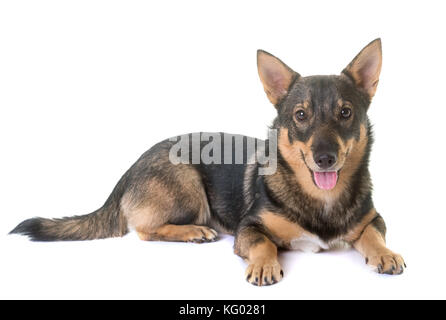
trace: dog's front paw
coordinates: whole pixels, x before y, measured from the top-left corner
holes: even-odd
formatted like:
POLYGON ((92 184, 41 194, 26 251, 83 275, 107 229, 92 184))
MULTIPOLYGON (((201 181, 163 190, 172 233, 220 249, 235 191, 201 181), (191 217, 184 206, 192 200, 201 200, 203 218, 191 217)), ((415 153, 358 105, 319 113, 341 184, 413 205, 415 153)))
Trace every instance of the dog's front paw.
POLYGON ((246 271, 246 280, 250 283, 257 286, 265 286, 274 284, 280 281, 283 277, 283 272, 281 266, 277 260, 271 260, 273 261, 254 262, 249 264, 246 271))
POLYGON ((400 254, 396 254, 389 250, 380 254, 366 257, 366 264, 374 268, 376 272, 383 274, 396 275, 402 274, 406 265, 400 254))

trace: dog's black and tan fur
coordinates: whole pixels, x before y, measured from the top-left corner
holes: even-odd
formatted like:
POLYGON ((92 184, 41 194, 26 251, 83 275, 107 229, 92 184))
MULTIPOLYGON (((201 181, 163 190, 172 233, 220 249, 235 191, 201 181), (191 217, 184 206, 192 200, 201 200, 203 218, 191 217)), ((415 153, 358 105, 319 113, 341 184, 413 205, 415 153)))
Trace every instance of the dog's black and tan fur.
MULTIPOLYGON (((19 224, 12 232, 27 235, 36 241, 84 240, 122 236, 134 228, 142 240, 206 242, 217 240, 217 231, 235 235, 235 253, 248 261, 246 276, 249 282, 256 285, 269 285, 281 280, 283 273, 277 258, 278 248, 320 250, 343 244, 351 245, 366 258, 366 262, 381 273, 401 274, 405 265, 401 256, 387 249, 385 243, 386 228, 383 219, 374 209, 368 163, 373 138, 367 112, 377 86, 381 68, 381 41, 377 39, 364 48, 338 76, 318 76, 302 77, 269 53, 258 50, 258 71, 266 93, 279 114, 272 124, 278 133, 278 156, 276 173, 269 175, 258 175, 258 164, 172 164, 169 160, 169 151, 174 143, 168 139, 152 147, 125 173, 102 208, 88 215, 59 219, 32 218, 19 224), (316 186, 314 174, 328 168, 337 172, 337 184, 328 190, 316 186)), ((245 142, 253 138, 243 137, 245 142)))

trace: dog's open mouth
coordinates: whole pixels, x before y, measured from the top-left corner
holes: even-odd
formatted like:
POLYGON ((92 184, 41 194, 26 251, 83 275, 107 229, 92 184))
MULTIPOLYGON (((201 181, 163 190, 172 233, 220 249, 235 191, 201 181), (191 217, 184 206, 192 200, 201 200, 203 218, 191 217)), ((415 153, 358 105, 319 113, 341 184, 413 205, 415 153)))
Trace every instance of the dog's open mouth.
POLYGON ((313 171, 313 175, 314 181, 318 188, 325 190, 329 190, 333 189, 336 185, 338 178, 338 173, 337 171, 333 171, 321 172, 313 171))
POLYGON ((312 175, 313 181, 316 185, 319 188, 323 190, 329 190, 333 189, 336 185, 338 180, 340 169, 336 171, 315 171, 310 168, 306 162, 304 153, 303 153, 301 149, 300 152, 301 158, 308 169, 312 175))

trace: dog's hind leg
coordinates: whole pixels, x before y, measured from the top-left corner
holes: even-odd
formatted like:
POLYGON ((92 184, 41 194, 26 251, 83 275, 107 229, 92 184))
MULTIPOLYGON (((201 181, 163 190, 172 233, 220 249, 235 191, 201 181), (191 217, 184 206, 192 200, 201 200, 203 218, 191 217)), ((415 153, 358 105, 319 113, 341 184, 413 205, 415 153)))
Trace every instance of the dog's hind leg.
POLYGON ((191 242, 198 243, 216 241, 218 232, 206 226, 209 222, 209 208, 204 190, 200 190, 201 186, 197 183, 194 187, 190 180, 187 189, 177 184, 173 185, 168 185, 163 181, 152 179, 147 185, 149 190, 143 202, 137 206, 128 205, 125 197, 123 204, 129 224, 130 229, 135 229, 141 240, 150 241, 168 241, 191 242))
POLYGON ((209 227, 196 225, 180 225, 166 224, 156 229, 151 232, 141 231, 137 231, 138 235, 141 240, 150 241, 169 241, 190 242, 199 243, 208 242, 212 242, 217 240, 217 232, 209 227))
POLYGON ((127 219, 129 228, 135 230, 140 238, 147 241, 170 241, 193 242, 197 243, 215 241, 218 233, 209 227, 211 223, 210 212, 207 196, 203 184, 201 175, 196 168, 191 165, 183 164, 173 165, 169 161, 166 147, 154 153, 141 160, 141 171, 136 166, 132 178, 133 182, 121 199, 121 209, 127 219))
POLYGON ((126 203, 125 198, 123 204, 129 224, 130 229, 135 229, 140 239, 147 241, 169 241, 192 242, 198 243, 215 241, 217 238, 217 232, 206 225, 209 223, 209 208, 204 191, 198 183, 194 186, 190 180, 187 188, 178 184, 172 185, 168 185, 163 181, 152 179, 147 185, 149 190, 143 202, 137 206, 131 206, 126 203))

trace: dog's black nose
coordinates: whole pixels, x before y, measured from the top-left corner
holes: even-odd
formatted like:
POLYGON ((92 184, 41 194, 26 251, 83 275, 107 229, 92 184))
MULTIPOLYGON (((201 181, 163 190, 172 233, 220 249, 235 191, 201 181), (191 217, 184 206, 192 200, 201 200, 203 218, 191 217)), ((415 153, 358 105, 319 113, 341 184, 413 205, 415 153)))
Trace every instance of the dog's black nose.
POLYGON ((319 168, 323 169, 327 169, 331 167, 336 163, 337 159, 336 154, 330 153, 323 153, 325 154, 315 155, 314 159, 319 168))

